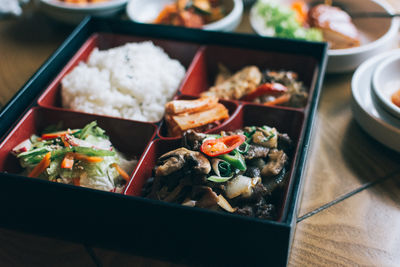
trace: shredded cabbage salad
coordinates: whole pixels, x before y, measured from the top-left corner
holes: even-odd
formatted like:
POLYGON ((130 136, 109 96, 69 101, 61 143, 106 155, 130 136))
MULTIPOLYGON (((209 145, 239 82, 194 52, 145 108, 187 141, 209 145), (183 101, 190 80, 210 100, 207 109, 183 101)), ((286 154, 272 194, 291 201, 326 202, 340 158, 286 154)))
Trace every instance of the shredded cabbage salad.
POLYGON ((25 170, 27 176, 32 177, 46 179, 51 181, 82 186, 107 191, 121 191, 129 176, 126 172, 132 170, 137 160, 126 160, 112 145, 104 130, 97 126, 96 120, 81 129, 68 130, 62 131, 55 131, 56 127, 52 126, 46 129, 41 136, 33 135, 28 139, 24 141, 17 146, 12 151, 19 160, 21 165, 25 170))
POLYGON ((305 40, 312 41, 322 41, 323 37, 321 31, 315 28, 304 28, 296 18, 296 14, 294 10, 282 4, 275 0, 259 0, 256 4, 256 10, 258 15, 262 18, 265 23, 265 31, 268 35, 283 38, 288 38, 305 40))

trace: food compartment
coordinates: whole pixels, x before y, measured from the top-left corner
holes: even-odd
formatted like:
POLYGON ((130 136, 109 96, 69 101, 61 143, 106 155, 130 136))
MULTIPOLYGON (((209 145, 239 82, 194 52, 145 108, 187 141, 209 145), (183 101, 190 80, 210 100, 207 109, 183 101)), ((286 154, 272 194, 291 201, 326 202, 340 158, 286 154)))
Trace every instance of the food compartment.
MULTIPOLYGON (((241 108, 230 121, 217 129, 209 131, 210 134, 219 134, 221 130, 226 131, 233 131, 248 126, 264 126, 275 127, 279 133, 287 133, 291 140, 291 144, 285 148, 279 147, 277 148, 284 150, 288 157, 285 170, 269 179, 277 179, 267 181, 266 186, 266 190, 272 190, 268 200, 273 205, 271 215, 275 220, 281 221, 285 217, 290 190, 294 168, 297 156, 299 141, 303 128, 304 116, 303 112, 292 110, 279 109, 267 107, 261 107, 257 105, 246 105, 241 108), (273 184, 280 179, 277 187, 273 184)), ((150 190, 145 188, 149 186, 148 179, 154 176, 153 170, 156 165, 159 158, 166 153, 184 146, 183 138, 177 139, 157 139, 150 145, 134 174, 134 176, 127 188, 124 194, 138 196, 143 196, 143 192, 149 192, 150 190)), ((245 173, 240 173, 245 176, 249 174, 245 173)), ((211 163, 212 157, 208 157, 211 163)), ((252 160, 246 161, 246 165, 252 160)), ((186 177, 192 176, 188 173, 186 177)), ((213 170, 208 175, 213 174, 213 170)), ((203 151, 202 155, 205 155, 203 151)))
MULTIPOLYGON (((225 106, 225 107, 228 111, 229 115, 229 118, 225 119, 219 124, 209 129, 203 130, 205 131, 199 130, 199 132, 209 133, 212 130, 216 130, 224 126, 225 125, 238 113, 240 105, 236 102, 227 100, 219 100, 219 103, 225 106)), ((162 139, 171 139, 180 138, 180 136, 170 136, 168 133, 168 124, 166 120, 165 115, 164 118, 161 123, 158 130, 158 136, 162 139)), ((198 99, 198 97, 185 95, 179 95, 174 98, 174 100, 193 100, 198 99)))
MULTIPOLYGON (((175 59, 181 63, 187 72, 190 69, 191 63, 195 57, 200 45, 193 43, 173 40, 134 36, 123 35, 107 33, 96 33, 91 36, 81 47, 72 58, 51 83, 39 98, 38 101, 39 106, 50 108, 64 109, 62 105, 61 84, 63 78, 82 62, 87 62, 92 51, 97 47, 101 51, 121 46, 130 43, 134 43, 150 41, 156 46, 161 47, 171 59, 175 59)), ((122 107, 130 104, 124 102, 124 95, 133 77, 128 74, 118 76, 118 86, 123 86, 123 88, 115 91, 112 86, 110 95, 117 91, 121 94, 114 96, 120 98, 122 107)), ((143 72, 141 77, 147 77, 151 79, 151 69, 143 72)), ((178 91, 180 86, 185 79, 186 73, 180 83, 176 88, 175 95, 178 91)), ((113 63, 105 62, 101 63, 98 58, 98 64, 103 64, 102 68, 107 65, 113 63)), ((99 89, 98 94, 105 94, 101 90, 101 83, 97 83, 99 89)), ((124 56, 127 63, 131 62, 129 56, 124 56)), ((85 77, 87 86, 94 87, 85 77)), ((138 105, 140 105, 142 100, 138 100, 138 105)), ((167 84, 172 81, 164 80, 167 84)), ((102 102, 107 102, 107 99, 103 99, 102 102)), ((101 110, 101 107, 97 107, 97 110, 101 110)), ((101 78, 100 74, 95 76, 101 78)), ((108 82, 102 80, 103 84, 108 82)), ((107 114, 111 116, 118 116, 111 114, 107 114)), ((140 63, 145 65, 149 63, 140 63)), ((93 84, 97 81, 91 81, 93 84)), ((114 82, 115 77, 111 80, 114 82)), ((150 120, 154 122, 158 120, 150 120)), ((95 109, 91 106, 90 108, 95 109)), ((102 104, 107 105, 107 103, 102 104)))
MULTIPOLYGON (((96 121, 98 126, 105 131, 105 133, 110 139, 112 145, 128 160, 139 160, 146 147, 154 137, 156 132, 156 126, 149 123, 143 123, 94 115, 84 114, 67 111, 61 111, 37 107, 28 111, 15 127, 0 145, 0 172, 5 172, 17 174, 21 174, 23 171, 18 159, 11 153, 13 149, 34 134, 40 136, 47 127, 52 126, 59 126, 60 129, 76 129, 80 129, 91 122, 96 121), (141 140, 141 142, 134 142, 134 140, 141 140)), ((131 165, 127 172, 129 180, 136 166, 131 165)), ((79 140, 73 140, 80 146, 79 140)), ((73 144, 69 147, 74 148, 76 144, 73 144)), ((47 140, 42 136, 42 140, 47 140)))
MULTIPOLYGON (((287 167, 285 176, 286 180, 284 187, 280 188, 280 195, 275 195, 277 203, 281 203, 278 216, 279 221, 283 220, 286 213, 287 205, 290 195, 293 182, 293 177, 300 147, 300 139, 302 135, 304 126, 304 113, 301 111, 288 109, 284 109, 258 105, 254 104, 245 104, 235 118, 228 124, 221 128, 220 130, 227 131, 232 131, 241 127, 250 126, 261 126, 265 125, 276 128, 279 133, 286 133, 291 139, 292 143, 288 151, 289 163, 287 167)), ((210 131, 211 134, 218 132, 210 131)))
MULTIPOLYGON (((297 74, 297 81, 303 82, 304 90, 309 94, 305 98, 305 103, 294 106, 303 108, 308 105, 315 88, 319 72, 318 63, 314 57, 298 53, 282 53, 233 47, 225 46, 210 45, 203 48, 196 58, 191 70, 181 88, 181 93, 187 95, 198 96, 206 91, 215 84, 218 73, 226 73, 226 69, 230 71, 229 77, 246 67, 252 66, 256 66, 262 74, 265 70, 276 71, 290 71, 297 74), (225 71, 221 71, 221 64, 225 67, 225 71)), ((265 82, 271 82, 271 76, 267 80, 264 74, 258 84, 259 79, 254 77, 254 74, 250 74, 243 77, 251 77, 250 80, 259 85, 265 82)), ((244 96, 237 99, 247 101, 246 97, 252 98, 252 95, 241 94, 244 96)), ((237 81, 234 88, 238 88, 237 81)), ((225 98, 227 94, 221 94, 225 96, 219 98, 225 98)), ((282 80, 279 77, 278 81, 282 80)))

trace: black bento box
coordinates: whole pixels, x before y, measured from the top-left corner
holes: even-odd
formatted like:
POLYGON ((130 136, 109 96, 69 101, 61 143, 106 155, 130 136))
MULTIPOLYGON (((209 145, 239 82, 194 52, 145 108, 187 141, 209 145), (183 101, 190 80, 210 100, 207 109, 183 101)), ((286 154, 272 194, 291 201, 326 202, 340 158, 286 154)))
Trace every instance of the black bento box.
POLYGON ((287 263, 295 227, 302 186, 304 169, 316 110, 325 69, 327 48, 326 44, 261 37, 250 35, 213 32, 176 27, 138 24, 126 21, 86 18, 62 45, 0 112, 0 200, 1 226, 84 243, 90 245, 127 251, 136 254, 180 262, 210 265, 240 265, 244 266, 262 265, 281 266, 287 263), (139 197, 137 192, 143 184, 138 177, 145 175, 152 168, 156 147, 175 140, 164 140, 161 130, 163 122, 143 123, 64 110, 60 105, 59 84, 62 76, 88 54, 93 47, 108 48, 128 42, 150 40, 162 47, 171 57, 179 59, 187 69, 187 74, 176 96, 183 95, 196 96, 201 88, 209 85, 206 77, 200 77, 195 68, 207 68, 209 77, 218 61, 225 60, 235 69, 250 64, 257 64, 273 69, 296 70, 310 92, 307 104, 304 108, 265 107, 238 101, 231 103, 232 111, 238 117, 234 123, 245 124, 263 122, 274 123, 293 133, 297 147, 292 160, 291 175, 283 196, 279 219, 275 221, 265 220, 160 202, 139 197), (61 119, 79 124, 95 119, 116 137, 116 142, 140 158, 138 166, 131 174, 131 180, 123 194, 95 190, 24 177, 16 174, 19 170, 10 154, 11 147, 48 123, 54 123, 61 119))

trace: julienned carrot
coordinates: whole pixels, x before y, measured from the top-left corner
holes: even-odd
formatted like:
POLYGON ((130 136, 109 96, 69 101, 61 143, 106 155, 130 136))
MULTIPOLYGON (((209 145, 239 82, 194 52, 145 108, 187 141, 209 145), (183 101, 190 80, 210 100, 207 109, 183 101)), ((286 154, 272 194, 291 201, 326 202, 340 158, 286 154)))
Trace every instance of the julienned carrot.
POLYGON ((42 173, 50 164, 51 160, 51 152, 48 152, 43 158, 35 167, 29 174, 28 177, 36 177, 42 173))
POLYGON ((71 145, 66 141, 65 136, 61 136, 61 139, 65 147, 71 147, 71 145))
POLYGON ((115 168, 116 168, 117 172, 121 175, 122 178, 128 182, 130 178, 129 176, 118 164, 114 163, 110 165, 115 168))
POLYGON ((78 153, 73 153, 73 155, 75 159, 85 161, 91 163, 97 163, 103 161, 103 158, 101 157, 92 156, 88 156, 78 153))
POLYGON ((75 159, 91 163, 97 163, 103 161, 103 158, 99 157, 91 156, 82 155, 84 154, 74 153, 70 152, 65 155, 63 160, 61 163, 61 168, 67 169, 71 169, 73 167, 74 161, 75 159))
POLYGON ((285 103, 289 101, 291 96, 289 95, 291 94, 285 94, 273 100, 266 103, 264 103, 264 105, 269 106, 277 105, 285 103))
POLYGON ((303 24, 306 22, 308 15, 308 8, 305 2, 301 1, 296 1, 292 3, 291 9, 295 11, 297 20, 302 24, 303 24))
POLYGON ((68 131, 64 131, 49 133, 44 134, 40 137, 44 140, 54 139, 56 138, 64 136, 67 134, 71 134, 76 132, 78 130, 66 130, 68 131))
POLYGON ((61 168, 68 169, 72 169, 74 162, 74 157, 73 153, 67 153, 64 157, 63 161, 61 163, 61 168))

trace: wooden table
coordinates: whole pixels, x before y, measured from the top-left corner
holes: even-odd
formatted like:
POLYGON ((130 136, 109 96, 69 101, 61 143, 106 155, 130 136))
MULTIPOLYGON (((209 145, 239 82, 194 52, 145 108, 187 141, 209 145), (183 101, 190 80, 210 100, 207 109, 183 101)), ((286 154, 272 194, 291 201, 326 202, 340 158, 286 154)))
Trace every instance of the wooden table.
MULTIPOLYGON (((323 87, 313 139, 309 154, 303 198, 291 254, 289 262, 289 266, 346 265, 400 266, 400 155, 384 147, 366 134, 355 121, 350 110, 350 83, 352 74, 327 76, 323 87)), ((35 11, 35 6, 27 6, 23 18, 0 20, 0 105, 4 105, 63 41, 74 28, 51 21, 35 11)), ((174 264, 78 244, 4 229, 0 229, 0 266, 7 266, 141 266, 179 266, 174 264)), ((245 16, 238 31, 248 31, 249 26, 245 16)), ((400 11, 400 3, 396 0, 386 0, 395 6, 400 11)))

